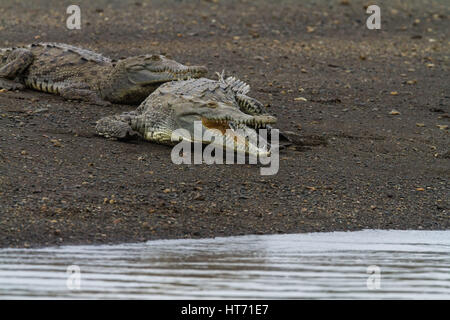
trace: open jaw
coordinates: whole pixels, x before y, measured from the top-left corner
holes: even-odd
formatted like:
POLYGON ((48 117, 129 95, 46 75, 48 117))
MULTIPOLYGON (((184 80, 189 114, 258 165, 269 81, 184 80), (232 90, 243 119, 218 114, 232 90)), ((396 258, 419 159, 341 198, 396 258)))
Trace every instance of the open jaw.
POLYGON ((269 156, 271 152, 270 145, 265 139, 267 139, 267 134, 265 137, 261 137, 259 130, 267 128, 265 126, 276 122, 276 118, 269 115, 259 115, 257 116, 251 116, 241 119, 237 119, 229 117, 219 118, 211 118, 201 117, 202 129, 203 133, 202 142, 219 146, 225 147, 229 150, 231 150, 257 156, 269 156), (212 134, 215 138, 210 138, 212 134))

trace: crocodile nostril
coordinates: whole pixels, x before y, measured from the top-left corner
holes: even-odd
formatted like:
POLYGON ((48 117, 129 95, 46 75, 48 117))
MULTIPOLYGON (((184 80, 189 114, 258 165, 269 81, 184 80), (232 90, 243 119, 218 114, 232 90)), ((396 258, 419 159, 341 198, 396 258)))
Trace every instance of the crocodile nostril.
POLYGON ((187 68, 186 72, 195 73, 199 75, 204 75, 208 73, 208 69, 204 66, 192 66, 187 68))

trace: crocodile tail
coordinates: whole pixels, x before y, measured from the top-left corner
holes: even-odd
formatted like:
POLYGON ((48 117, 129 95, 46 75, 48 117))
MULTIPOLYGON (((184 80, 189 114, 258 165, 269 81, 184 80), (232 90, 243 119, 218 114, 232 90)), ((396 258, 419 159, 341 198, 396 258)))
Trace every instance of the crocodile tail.
POLYGON ((229 85, 232 90, 238 94, 247 94, 250 90, 250 86, 244 82, 234 77, 229 77, 225 79, 225 82, 229 85))
POLYGON ((216 74, 218 77, 218 81, 219 83, 224 85, 228 88, 232 90, 237 94, 247 94, 250 90, 250 86, 244 82, 236 78, 231 76, 226 78, 224 76, 225 72, 223 69, 222 73, 216 72, 216 74))
POLYGON ((100 64, 108 64, 112 62, 111 59, 93 51, 86 49, 67 44, 62 43, 50 42, 43 42, 39 43, 30 45, 31 47, 36 46, 41 46, 49 48, 58 48, 64 51, 71 52, 79 55, 83 59, 90 61, 96 62, 100 64))
POLYGON ((224 77, 225 69, 224 71, 223 69, 221 73, 217 72, 216 73, 219 82, 224 84, 226 83, 224 77))

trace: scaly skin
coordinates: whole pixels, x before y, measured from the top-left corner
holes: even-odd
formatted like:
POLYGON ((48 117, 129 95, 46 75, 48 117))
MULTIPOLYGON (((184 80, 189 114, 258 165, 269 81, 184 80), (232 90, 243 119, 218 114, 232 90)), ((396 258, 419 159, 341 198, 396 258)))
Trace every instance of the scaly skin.
POLYGON ((37 90, 60 95, 67 99, 82 100, 101 105, 105 105, 111 102, 125 104, 137 104, 141 102, 152 92, 163 83, 170 81, 201 77, 207 73, 207 68, 200 66, 188 67, 160 55, 142 55, 114 61, 95 52, 66 44, 54 43, 38 43, 19 48, 12 48, 0 49, 0 88, 11 90, 27 87, 37 90))
MULTIPOLYGON (((231 77, 224 79, 222 73, 217 81, 204 78, 166 83, 153 92, 135 111, 125 113, 100 119, 97 123, 96 129, 98 134, 110 138, 125 138, 136 135, 153 142, 173 145, 172 134, 176 129, 185 129, 186 134, 182 134, 177 137, 194 143, 194 121, 201 121, 203 133, 211 129, 216 129, 224 143, 233 142, 235 151, 242 151, 248 154, 261 155, 269 155, 268 150, 246 141, 245 136, 254 138, 259 128, 270 128, 270 124, 275 123, 276 118, 264 112, 264 107, 260 102, 246 95, 249 90, 249 86, 241 81, 231 77)), ((216 143, 215 139, 200 142, 212 144, 216 143)))

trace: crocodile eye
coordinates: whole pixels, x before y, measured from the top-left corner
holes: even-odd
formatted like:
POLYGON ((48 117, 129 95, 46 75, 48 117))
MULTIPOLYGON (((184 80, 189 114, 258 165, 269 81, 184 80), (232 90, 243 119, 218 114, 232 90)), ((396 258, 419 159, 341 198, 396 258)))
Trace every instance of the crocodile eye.
POLYGON ((160 61, 161 59, 159 55, 152 55, 151 57, 150 55, 150 60, 156 61, 160 61))
POLYGON ((213 108, 217 108, 218 104, 216 102, 210 101, 212 102, 208 102, 207 105, 208 107, 213 108))
POLYGON ((132 65, 134 66, 129 66, 127 69, 128 71, 135 72, 139 71, 144 70, 144 66, 142 65, 132 65))

